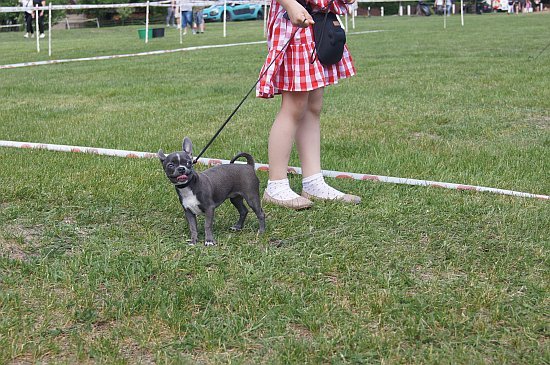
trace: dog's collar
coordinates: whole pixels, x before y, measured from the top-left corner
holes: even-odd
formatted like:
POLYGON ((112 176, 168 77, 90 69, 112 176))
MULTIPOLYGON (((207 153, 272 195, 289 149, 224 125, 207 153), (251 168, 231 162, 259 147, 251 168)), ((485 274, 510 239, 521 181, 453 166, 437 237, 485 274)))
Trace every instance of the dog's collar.
POLYGON ((187 187, 194 179, 195 178, 194 175, 190 175, 190 176, 186 182, 181 184, 174 184, 174 187, 177 189, 182 189, 187 187))
POLYGON ((189 182, 182 184, 174 184, 174 187, 177 189, 182 189, 188 186, 189 184, 189 182))

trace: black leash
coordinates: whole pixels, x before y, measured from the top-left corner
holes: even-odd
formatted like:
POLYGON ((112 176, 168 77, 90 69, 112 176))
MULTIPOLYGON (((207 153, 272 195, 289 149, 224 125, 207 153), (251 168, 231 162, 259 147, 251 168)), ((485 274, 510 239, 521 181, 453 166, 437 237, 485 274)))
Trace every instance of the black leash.
POLYGON ((193 162, 193 164, 196 164, 200 158, 218 136, 238 110, 248 97, 253 90, 254 90, 261 79, 267 72, 272 65, 277 59, 281 55, 292 40, 299 29, 302 29, 298 26, 293 32, 291 36, 280 51, 276 55, 261 75, 248 92, 233 111, 222 125, 211 139, 207 144, 197 156, 193 162))
POLYGON ((529 56, 529 60, 533 61, 537 59, 538 59, 538 58, 544 51, 550 47, 550 43, 548 43, 538 54, 537 56, 533 58, 532 56, 529 56))

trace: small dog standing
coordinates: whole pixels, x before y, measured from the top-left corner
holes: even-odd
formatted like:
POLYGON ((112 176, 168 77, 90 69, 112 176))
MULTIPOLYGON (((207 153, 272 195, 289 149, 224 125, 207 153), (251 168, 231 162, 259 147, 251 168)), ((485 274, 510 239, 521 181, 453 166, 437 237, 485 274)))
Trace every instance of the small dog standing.
POLYGON ((243 202, 243 197, 259 219, 259 233, 263 233, 265 229, 265 216, 261 206, 259 191, 259 181, 255 173, 253 157, 246 153, 239 153, 228 164, 215 166, 199 174, 193 168, 192 144, 189 138, 185 137, 182 147, 184 151, 171 153, 167 156, 159 149, 158 156, 162 164, 167 177, 175 187, 189 225, 191 237, 190 246, 197 243, 197 224, 196 215, 205 214, 205 246, 215 245, 212 229, 214 217, 214 210, 228 198, 239 212, 239 220, 231 229, 236 230, 241 230, 248 212, 243 202), (234 161, 242 156, 246 158, 248 164, 234 164, 234 161))

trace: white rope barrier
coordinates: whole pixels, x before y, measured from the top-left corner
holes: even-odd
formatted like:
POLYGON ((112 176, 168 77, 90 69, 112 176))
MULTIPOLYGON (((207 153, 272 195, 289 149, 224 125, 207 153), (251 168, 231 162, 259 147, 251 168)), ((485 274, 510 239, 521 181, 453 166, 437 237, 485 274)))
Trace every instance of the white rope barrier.
POLYGON ((0 65, 0 69, 9 69, 34 66, 48 65, 65 63, 76 62, 90 61, 114 59, 123 58, 143 56, 165 54, 179 52, 207 49, 239 46, 248 45, 263 44, 267 42, 265 41, 260 41, 228 44, 214 45, 198 46, 168 50, 163 50, 143 52, 130 54, 126 54, 103 56, 88 57, 84 58, 69 59, 51 60, 21 63, 0 65))
MULTIPOLYGON (((211 45, 209 46, 200 46, 172 49, 134 53, 123 54, 117 55, 101 56, 78 58, 72 58, 57 60, 41 61, 31 62, 15 63, 4 65, 0 65, 0 70, 6 69, 26 67, 37 66, 54 65, 60 63, 92 61, 109 60, 119 58, 149 56, 170 53, 190 51, 195 51, 203 49, 216 48, 243 46, 266 43, 266 41, 254 41, 256 42, 233 43, 211 45)), ((385 32, 388 30, 367 30, 362 32, 349 32, 348 35, 363 34, 385 32)), ((51 43, 51 37, 50 39, 50 45, 51 43)))
MULTIPOLYGON (((264 44, 267 42, 265 41, 260 41, 237 43, 215 45, 197 46, 167 50, 161 50, 127 54, 89 57, 83 58, 69 59, 51 60, 10 64, 0 65, 0 70, 5 69, 20 68, 24 67, 39 66, 57 64, 75 62, 103 60, 122 58, 156 55, 187 51, 191 51, 214 48, 219 48, 239 46, 247 45, 264 44)), ((369 30, 371 31, 349 32, 348 35, 356 35, 372 33, 384 32, 388 30, 369 30)))
MULTIPOLYGON (((528 198, 534 198, 544 200, 550 200, 550 196, 488 187, 433 181, 394 177, 327 170, 322 170, 323 176, 336 178, 375 181, 389 183, 452 189, 462 191, 462 190, 482 192, 488 192, 497 194, 528 198)), ((88 147, 26 142, 8 141, 0 140, 0 147, 6 147, 26 149, 34 149, 63 152, 82 153, 117 157, 134 158, 158 158, 156 153, 88 147)), ((200 158, 198 162, 207 166, 223 164, 228 164, 229 160, 206 158, 200 158)), ((269 165, 265 164, 255 163, 255 169, 261 171, 269 171, 269 165)), ((289 173, 302 174, 301 168, 297 167, 288 167, 289 173)))
MULTIPOLYGON (((135 8, 143 8, 147 7, 146 1, 141 3, 111 4, 62 5, 52 5, 52 11, 61 10, 74 10, 97 9, 135 8)), ((0 13, 19 12, 23 12, 29 10, 35 10, 35 7, 30 7, 16 6, 14 7, 0 7, 0 13)), ((219 1, 204 1, 188 1, 189 4, 193 6, 207 6, 219 4, 219 1)), ((150 2, 149 5, 152 6, 165 7, 170 6, 169 1, 161 1, 159 2, 150 2)), ((257 1, 231 1, 235 4, 263 4, 263 1, 259 0, 257 1)), ((48 10, 48 6, 38 6, 37 10, 48 10)))
POLYGON ((20 27, 24 24, 9 24, 7 25, 0 25, 0 29, 5 28, 13 28, 20 27))

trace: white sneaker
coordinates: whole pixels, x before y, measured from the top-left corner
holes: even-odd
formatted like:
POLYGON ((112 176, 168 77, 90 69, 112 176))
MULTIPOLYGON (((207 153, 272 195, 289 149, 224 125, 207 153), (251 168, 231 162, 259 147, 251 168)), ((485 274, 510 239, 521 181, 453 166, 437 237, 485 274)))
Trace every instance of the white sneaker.
POLYGON ((29 38, 29 33, 28 32, 24 34, 24 38, 29 38))
POLYGON ((42 38, 40 39, 45 38, 45 34, 43 33, 42 32, 39 36, 39 38, 42 38))
POLYGON ((35 35, 33 34, 35 33, 31 34, 31 38, 34 38, 35 35))

